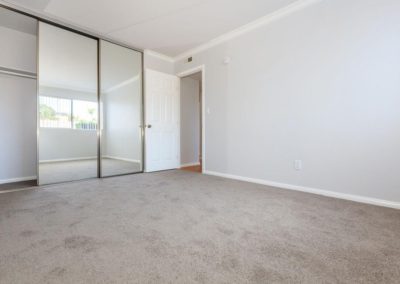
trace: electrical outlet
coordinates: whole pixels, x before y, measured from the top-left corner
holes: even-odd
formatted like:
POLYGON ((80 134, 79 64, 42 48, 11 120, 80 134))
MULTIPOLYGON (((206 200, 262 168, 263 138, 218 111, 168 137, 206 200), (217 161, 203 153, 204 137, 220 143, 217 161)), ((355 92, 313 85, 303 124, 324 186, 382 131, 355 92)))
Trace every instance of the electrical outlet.
POLYGON ((303 165, 302 164, 302 160, 295 160, 294 162, 294 166, 295 170, 299 171, 302 170, 303 165))

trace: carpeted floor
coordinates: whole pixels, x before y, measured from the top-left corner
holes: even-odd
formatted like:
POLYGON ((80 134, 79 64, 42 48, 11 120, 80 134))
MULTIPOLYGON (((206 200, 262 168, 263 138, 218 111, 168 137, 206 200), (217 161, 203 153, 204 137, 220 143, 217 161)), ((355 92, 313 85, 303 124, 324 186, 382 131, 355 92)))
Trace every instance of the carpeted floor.
POLYGON ((0 194, 0 283, 400 283, 400 211, 302 193, 181 171, 164 172, 84 181, 43 187, 39 189, 0 194))
MULTIPOLYGON (((47 184, 64 182, 69 181, 73 181, 97 177, 97 159, 89 159, 85 160, 56 162, 47 162, 39 164, 39 168, 40 184, 47 184)), ((139 172, 141 171, 141 167, 140 163, 108 158, 102 158, 102 172, 103 176, 111 176, 139 172)))

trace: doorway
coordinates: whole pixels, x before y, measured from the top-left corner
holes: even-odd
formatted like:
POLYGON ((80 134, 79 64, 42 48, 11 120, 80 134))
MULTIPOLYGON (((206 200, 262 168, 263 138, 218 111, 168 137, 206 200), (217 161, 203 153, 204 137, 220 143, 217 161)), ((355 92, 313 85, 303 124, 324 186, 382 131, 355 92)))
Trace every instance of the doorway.
POLYGON ((180 170, 202 173, 202 116, 202 72, 199 71, 192 74, 180 78, 181 91, 180 100, 180 115, 181 119, 180 130, 180 170))

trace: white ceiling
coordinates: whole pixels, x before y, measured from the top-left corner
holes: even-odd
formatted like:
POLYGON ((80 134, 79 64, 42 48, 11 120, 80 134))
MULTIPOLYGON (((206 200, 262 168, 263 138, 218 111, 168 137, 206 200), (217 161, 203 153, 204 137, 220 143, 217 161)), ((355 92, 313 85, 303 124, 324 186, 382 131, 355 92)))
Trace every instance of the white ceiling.
POLYGON ((253 21, 297 1, 298 0, 7 0, 6 2, 22 7, 85 29, 89 30, 142 49, 149 49, 173 57, 209 41, 221 35, 253 21))

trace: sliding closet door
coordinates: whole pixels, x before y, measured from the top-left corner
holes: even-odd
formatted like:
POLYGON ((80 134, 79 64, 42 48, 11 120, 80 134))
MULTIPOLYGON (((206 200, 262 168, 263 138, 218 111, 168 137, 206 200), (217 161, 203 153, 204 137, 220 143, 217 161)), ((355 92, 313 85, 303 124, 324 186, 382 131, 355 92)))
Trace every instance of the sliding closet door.
POLYGON ((101 173, 103 177, 117 175, 132 173, 141 172, 143 167, 142 150, 142 54, 133 50, 105 41, 100 41, 100 74, 101 90, 100 94, 101 102, 101 173))
POLYGON ((1 133, 0 138, 0 184, 15 182, 36 180, 36 65, 37 21, 34 19, 0 7, 0 129, 1 133))
POLYGON ((39 22, 39 44, 38 75, 39 84, 38 93, 38 120, 39 133, 38 154, 39 184, 45 184, 93 178, 98 176, 98 138, 97 134, 98 116, 97 73, 97 47, 98 41, 45 23, 39 22))

